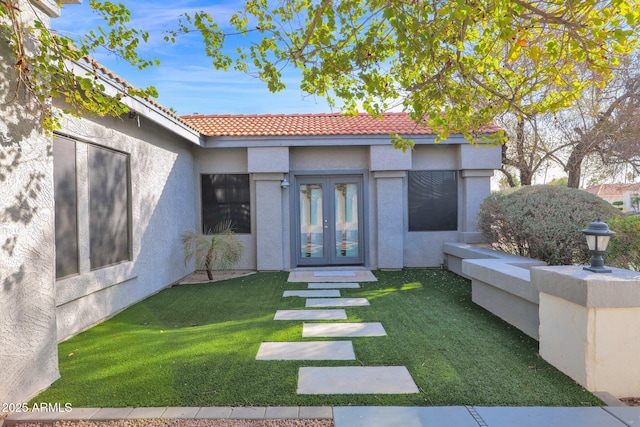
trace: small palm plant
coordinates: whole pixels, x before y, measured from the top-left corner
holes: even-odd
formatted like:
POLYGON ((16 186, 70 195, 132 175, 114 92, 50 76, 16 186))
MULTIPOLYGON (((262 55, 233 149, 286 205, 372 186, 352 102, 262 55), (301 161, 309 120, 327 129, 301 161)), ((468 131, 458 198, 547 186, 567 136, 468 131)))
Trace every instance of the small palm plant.
POLYGON ((208 234, 204 234, 193 231, 184 232, 181 239, 185 255, 185 264, 194 258, 198 265, 203 265, 206 271, 209 280, 213 280, 212 270, 222 270, 231 268, 241 260, 244 252, 244 247, 233 230, 231 221, 223 221, 217 225, 208 234))

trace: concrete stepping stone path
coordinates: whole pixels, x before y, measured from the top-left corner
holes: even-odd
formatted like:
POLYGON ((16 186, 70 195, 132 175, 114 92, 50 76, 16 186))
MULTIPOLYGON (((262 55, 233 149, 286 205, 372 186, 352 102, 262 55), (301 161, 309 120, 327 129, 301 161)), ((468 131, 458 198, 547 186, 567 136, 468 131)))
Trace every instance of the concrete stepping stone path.
POLYGON ((313 310, 278 310, 274 316, 274 320, 346 320, 347 316, 344 309, 315 309, 313 310))
MULTIPOLYGON (((299 367, 297 393, 309 395, 318 394, 394 394, 419 393, 418 389, 406 367, 402 366, 341 366, 337 367, 299 367)), ((341 289, 359 289, 361 279, 364 275, 365 281, 376 281, 375 277, 368 271, 303 271, 290 273, 288 282, 308 282, 307 290, 288 290, 283 292, 283 297, 306 297, 305 307, 310 309, 278 310, 274 316, 274 320, 302 321, 307 320, 347 320, 346 310, 337 307, 371 306, 367 298, 355 298, 341 297, 341 289)), ((333 341, 262 342, 255 360, 328 360, 356 360, 352 342, 347 340, 333 341)), ((387 336, 386 331, 380 322, 303 322, 302 338, 346 338, 387 336)))
POLYGON ((352 367, 300 367, 299 372, 297 394, 395 394, 418 393, 418 389, 406 367, 402 366, 372 367, 350 366, 352 367))
POLYGON ((314 277, 355 277, 356 273, 352 271, 314 271, 313 274, 314 277))
POLYGON ((283 297, 303 297, 307 298, 318 297, 341 297, 340 290, 291 290, 283 292, 283 297))
POLYGON ((355 355, 351 341, 310 341, 308 342, 263 342, 260 347, 255 360, 355 360, 355 355))
POLYGON ((377 322, 370 322, 366 323, 304 323, 302 335, 304 338, 311 337, 368 337, 385 336, 387 335, 381 323, 377 322))
POLYGON ((316 307, 320 308, 327 307, 340 307, 363 306, 368 306, 370 305, 369 301, 365 298, 312 298, 306 300, 306 307, 316 307))
POLYGON ((327 283, 322 282, 322 283, 308 283, 308 289, 349 289, 360 288, 360 283, 347 283, 349 282, 341 283, 337 283, 325 282, 327 283))

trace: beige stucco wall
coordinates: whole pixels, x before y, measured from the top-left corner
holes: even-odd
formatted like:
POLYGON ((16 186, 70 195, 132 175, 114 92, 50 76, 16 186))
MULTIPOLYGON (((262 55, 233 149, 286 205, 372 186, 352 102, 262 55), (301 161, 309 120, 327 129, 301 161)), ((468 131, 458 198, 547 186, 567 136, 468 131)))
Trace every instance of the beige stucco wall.
POLYGON ((78 168, 78 217, 80 252, 80 274, 56 281, 57 333, 59 341, 65 339, 171 284, 193 271, 194 265, 185 265, 180 240, 181 233, 196 228, 195 195, 193 184, 194 168, 191 143, 176 137, 145 118, 141 118, 139 128, 136 120, 107 117, 78 119, 66 118, 63 124, 64 135, 78 141, 76 152, 78 168), (130 159, 132 248, 132 257, 130 261, 91 271, 89 266, 88 231, 89 217, 87 175, 87 144, 94 144, 114 149, 128 154, 130 159))
POLYGON ((290 152, 290 157, 291 171, 296 172, 302 171, 309 172, 316 171, 321 172, 326 171, 367 170, 369 166, 369 152, 368 147, 362 146, 335 146, 331 147, 291 147, 290 152))
MULTIPOLYGON (((21 92, 15 100, 16 77, 13 66, 15 62, 4 42, 0 46, 0 402, 23 402, 58 378, 54 284, 55 280, 53 174, 51 159, 51 140, 40 131, 36 106, 21 92)), ((34 10, 45 25, 49 24, 49 16, 22 0, 18 5, 27 26, 34 17, 34 10)))
MULTIPOLYGON (((196 224, 194 229, 200 232, 202 225, 201 174, 244 174, 248 173, 248 154, 246 148, 240 148, 221 148, 209 149, 195 148, 193 152, 195 164, 195 171, 193 181, 193 186, 196 197, 195 202, 196 224)), ((256 223, 255 219, 256 199, 255 182, 251 180, 251 198, 250 202, 251 206, 251 215, 252 221, 250 234, 237 234, 238 238, 243 245, 244 249, 244 254, 242 259, 235 268, 243 270, 253 270, 257 269, 256 250, 256 223)))
POLYGON ((444 144, 419 144, 405 153, 395 149, 385 140, 383 145, 380 137, 369 139, 344 137, 341 145, 335 140, 289 140, 285 138, 275 138, 261 141, 259 147, 252 142, 237 141, 238 148, 206 148, 198 151, 198 173, 252 173, 252 217, 253 225, 251 238, 245 236, 248 250, 244 265, 249 268, 268 269, 291 268, 290 244, 292 240, 291 213, 294 187, 280 191, 275 184, 287 172, 289 181, 295 183, 295 176, 334 174, 358 174, 363 176, 365 196, 365 265, 371 268, 432 267, 442 265, 444 259, 442 248, 445 243, 458 241, 475 242, 481 237, 475 224, 480 201, 490 193, 490 178, 494 169, 500 166, 500 147, 484 147, 462 146, 458 143, 444 144), (407 232, 406 227, 407 193, 406 170, 459 170, 459 227, 457 231, 433 232, 407 232), (276 251, 264 257, 259 249, 269 241, 276 251), (475 168, 461 170, 462 165, 475 168))
POLYGON ((640 396, 640 367, 637 362, 640 351, 640 273, 611 267, 612 273, 598 274, 587 271, 579 266, 556 266, 552 267, 534 267, 531 271, 531 283, 540 293, 540 355, 589 390, 594 392, 605 391, 618 397, 640 396))
POLYGON ((640 391, 640 366, 638 366, 638 356, 640 352, 640 315, 640 307, 616 308, 602 308, 586 307, 546 293, 540 293, 540 352, 541 356, 589 390, 595 392, 604 391, 619 397, 637 396, 640 391))

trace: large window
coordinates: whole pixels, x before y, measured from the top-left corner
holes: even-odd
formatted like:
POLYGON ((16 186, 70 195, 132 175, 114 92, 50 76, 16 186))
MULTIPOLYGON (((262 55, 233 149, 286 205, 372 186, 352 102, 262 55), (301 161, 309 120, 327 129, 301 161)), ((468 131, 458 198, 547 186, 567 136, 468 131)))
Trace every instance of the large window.
POLYGON ((130 166, 128 157, 130 155, 56 135, 53 145, 55 217, 56 278, 60 279, 76 274, 130 260, 131 254, 130 166))
POLYGON ((441 231, 458 230, 458 194, 457 171, 408 171, 408 187, 409 231, 441 231))
POLYGON ((90 250, 91 270, 125 261, 130 259, 130 221, 129 198, 129 155, 92 145, 88 146, 89 204, 89 218, 90 250))
POLYGON ((76 144, 74 140, 61 137, 57 137, 53 144, 54 188, 55 212, 55 243, 56 265, 56 278, 61 278, 79 273, 78 226, 76 168, 76 144))
POLYGON ((236 233, 251 233, 249 174, 210 174, 202 176, 202 216, 203 232, 208 233, 215 229, 221 222, 230 221, 236 233))

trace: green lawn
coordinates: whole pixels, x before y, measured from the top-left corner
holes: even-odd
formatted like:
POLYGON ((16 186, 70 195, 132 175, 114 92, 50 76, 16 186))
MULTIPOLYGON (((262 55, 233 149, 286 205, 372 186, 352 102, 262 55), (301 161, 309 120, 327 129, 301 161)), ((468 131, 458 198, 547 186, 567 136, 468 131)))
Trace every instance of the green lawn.
POLYGON ((304 298, 282 298, 284 289, 306 289, 306 284, 287 284, 287 273, 263 273, 206 285, 186 285, 170 288, 130 308, 113 318, 59 345, 61 379, 34 401, 69 402, 75 407, 163 406, 372 405, 522 405, 567 406, 600 405, 600 401, 539 357, 537 342, 472 303, 469 282, 447 271, 435 270, 408 270, 392 272, 375 272, 379 282, 363 283, 363 288, 343 290, 342 296, 369 298, 372 306, 347 308, 349 321, 381 321, 389 336, 352 339, 358 360, 342 362, 255 361, 261 341, 301 341, 302 321, 272 321, 277 309, 304 308, 304 298), (295 393, 299 366, 405 365, 422 392, 408 395, 347 395, 299 396, 295 393))

